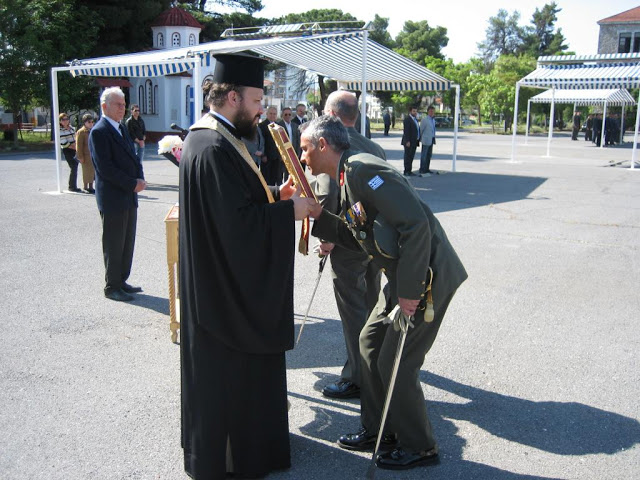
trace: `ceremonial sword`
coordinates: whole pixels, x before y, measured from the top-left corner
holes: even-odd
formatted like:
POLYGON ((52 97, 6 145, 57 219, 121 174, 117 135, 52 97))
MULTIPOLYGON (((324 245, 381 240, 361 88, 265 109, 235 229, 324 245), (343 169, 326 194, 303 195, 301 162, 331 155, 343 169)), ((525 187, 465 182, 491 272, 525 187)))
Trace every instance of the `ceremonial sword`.
MULTIPOLYGON (((399 338, 394 362, 383 410, 376 443, 370 464, 366 474, 366 479, 373 480, 375 474, 377 453, 380 446, 389 407, 394 388, 395 382, 408 330, 411 317, 406 317, 401 311, 397 313, 403 316, 405 321, 401 318, 399 322, 402 333, 399 338)), ((393 310, 389 317, 395 316, 393 310)), ((392 324, 389 328, 393 328, 392 324)))
POLYGON ((319 285, 320 280, 322 275, 325 264, 329 255, 324 255, 319 263, 319 270, 314 289, 308 306, 296 341, 296 345, 299 343, 303 329, 305 325, 309 312, 319 285))

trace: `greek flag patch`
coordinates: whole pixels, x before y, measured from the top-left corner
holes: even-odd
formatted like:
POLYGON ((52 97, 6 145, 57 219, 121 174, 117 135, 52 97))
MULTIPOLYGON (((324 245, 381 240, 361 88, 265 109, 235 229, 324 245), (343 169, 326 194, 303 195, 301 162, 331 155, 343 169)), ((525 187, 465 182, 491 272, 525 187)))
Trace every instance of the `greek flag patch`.
POLYGON ((369 186, 374 190, 375 190, 381 186, 384 182, 380 176, 378 175, 377 175, 371 179, 368 183, 369 186))

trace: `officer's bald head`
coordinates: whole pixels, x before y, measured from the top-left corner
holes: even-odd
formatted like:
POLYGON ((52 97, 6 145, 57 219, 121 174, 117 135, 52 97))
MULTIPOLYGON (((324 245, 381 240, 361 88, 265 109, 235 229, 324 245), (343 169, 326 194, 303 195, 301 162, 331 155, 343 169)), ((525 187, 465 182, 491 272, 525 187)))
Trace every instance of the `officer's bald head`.
POLYGON ((355 94, 344 90, 340 90, 331 93, 327 99, 324 110, 326 114, 334 115, 338 117, 343 121, 344 125, 350 127, 355 125, 359 111, 358 106, 357 98, 355 94))

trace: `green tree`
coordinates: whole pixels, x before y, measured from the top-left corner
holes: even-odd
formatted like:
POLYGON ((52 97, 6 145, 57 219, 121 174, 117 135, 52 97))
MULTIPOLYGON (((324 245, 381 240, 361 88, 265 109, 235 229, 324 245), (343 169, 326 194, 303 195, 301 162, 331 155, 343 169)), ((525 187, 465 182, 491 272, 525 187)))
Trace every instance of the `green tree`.
POLYGON ((555 30, 555 23, 557 20, 557 15, 562 9, 554 2, 547 4, 540 10, 537 7, 531 19, 532 26, 526 29, 527 33, 524 39, 524 50, 529 54, 535 57, 546 55, 555 55, 567 50, 568 46, 564 43, 565 39, 561 29, 555 30))
POLYGON ((77 7, 92 12, 84 17, 85 25, 73 30, 69 29, 76 37, 76 41, 81 41, 85 32, 92 28, 96 29, 99 40, 91 51, 91 56, 96 57, 138 52, 150 48, 152 44, 150 24, 159 14, 170 6, 170 0, 73 0, 68 3, 76 3, 77 7))
MULTIPOLYGON (((50 67, 63 64, 67 59, 84 58, 96 41, 95 32, 88 28, 92 17, 90 11, 84 7, 75 5, 73 0, 3 0, 0 4, 0 96, 4 104, 13 111, 15 125, 18 121, 21 113, 35 103, 47 105, 50 99, 50 67), (83 32, 83 41, 79 42, 69 37, 69 32, 83 32)), ((62 88, 61 95, 70 94, 69 90, 62 88)), ((76 83, 75 88, 81 88, 81 83, 76 83)), ((17 130, 13 135, 17 143, 17 130)))
POLYGON ((447 29, 440 26, 434 27, 430 27, 427 21, 409 21, 405 22, 403 29, 397 36, 395 41, 397 46, 396 51, 404 56, 413 60, 421 65, 425 65, 429 57, 444 59, 441 49, 448 45, 447 29))
POLYGON ((509 16, 508 12, 504 9, 500 9, 495 17, 490 17, 488 21, 489 24, 486 30, 486 36, 485 40, 477 45, 486 67, 486 72, 488 72, 499 56, 504 55, 511 55, 519 53, 523 47, 525 32, 523 28, 518 25, 520 18, 520 13, 515 11, 509 16))
POLYGON ((378 14, 375 14, 374 20, 370 23, 370 27, 369 38, 382 45, 390 49, 394 49, 395 43, 388 31, 389 22, 389 18, 380 17, 378 14))

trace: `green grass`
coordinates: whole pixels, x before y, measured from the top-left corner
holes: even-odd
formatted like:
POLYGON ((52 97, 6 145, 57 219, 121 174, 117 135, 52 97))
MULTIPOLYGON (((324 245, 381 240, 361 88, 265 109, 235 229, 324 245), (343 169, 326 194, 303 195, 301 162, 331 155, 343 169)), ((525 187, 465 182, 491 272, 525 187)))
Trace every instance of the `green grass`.
POLYGON ((22 151, 37 151, 50 150, 54 148, 54 144, 50 139, 50 133, 40 132, 21 132, 23 133, 18 135, 18 140, 17 144, 12 140, 0 140, 0 152, 22 151))

